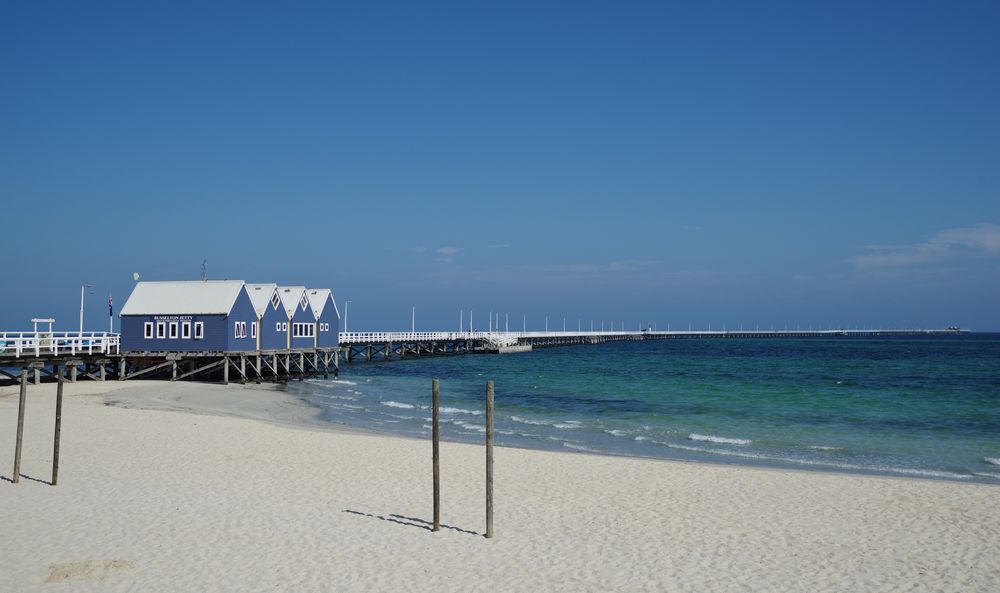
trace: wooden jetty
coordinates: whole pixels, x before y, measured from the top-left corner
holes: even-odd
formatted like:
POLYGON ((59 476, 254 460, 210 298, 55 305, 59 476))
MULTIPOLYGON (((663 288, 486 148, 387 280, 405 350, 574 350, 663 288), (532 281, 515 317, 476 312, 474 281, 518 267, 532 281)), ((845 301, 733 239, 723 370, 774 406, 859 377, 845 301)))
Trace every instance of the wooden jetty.
POLYGON ((0 376, 17 382, 21 374, 14 370, 29 369, 33 375, 32 382, 36 384, 49 377, 54 378, 59 366, 68 369, 68 380, 75 383, 80 377, 98 381, 141 379, 200 380, 227 383, 231 380, 242 382, 281 381, 312 376, 328 376, 339 372, 339 348, 308 348, 253 351, 215 351, 193 352, 158 351, 121 351, 119 334, 91 332, 8 332, 0 334, 0 376))
POLYGON ((649 329, 634 331, 575 331, 507 332, 503 331, 483 332, 340 332, 339 341, 346 363, 386 361, 410 357, 475 353, 502 353, 525 352, 535 348, 576 345, 587 345, 626 341, 681 339, 764 339, 787 338, 821 338, 946 335, 964 334, 968 331, 952 329, 841 329, 819 330, 753 330, 661 331, 649 329))

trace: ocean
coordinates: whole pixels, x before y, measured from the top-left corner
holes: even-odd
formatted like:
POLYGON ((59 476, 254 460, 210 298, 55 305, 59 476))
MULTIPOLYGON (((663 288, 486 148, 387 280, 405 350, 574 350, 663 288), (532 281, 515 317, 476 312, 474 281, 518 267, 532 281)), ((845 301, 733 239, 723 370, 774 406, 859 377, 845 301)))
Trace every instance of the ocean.
POLYGON ((386 433, 430 439, 431 378, 441 379, 442 439, 481 444, 484 439, 485 380, 495 380, 495 436, 497 445, 635 457, 672 459, 1000 483, 1000 333, 909 337, 769 339, 686 339, 627 342, 539 349, 525 354, 445 356, 343 365, 338 379, 291 382, 288 390, 320 407, 324 421, 386 433))

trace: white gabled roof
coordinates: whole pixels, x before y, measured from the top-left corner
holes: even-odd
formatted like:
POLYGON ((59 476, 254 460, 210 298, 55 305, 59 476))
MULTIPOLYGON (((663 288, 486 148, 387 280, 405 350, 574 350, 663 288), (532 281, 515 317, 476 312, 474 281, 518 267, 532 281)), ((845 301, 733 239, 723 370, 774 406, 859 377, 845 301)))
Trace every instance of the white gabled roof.
MULTIPOLYGON (((329 289, 307 289, 306 292, 316 319, 320 318, 328 301, 332 299, 332 291, 329 289)), ((340 315, 334 299, 333 303, 337 318, 339 319, 340 315)))
POLYGON ((304 286, 278 286, 277 289, 283 307, 284 307, 289 318, 293 317, 298 306, 300 306, 300 302, 306 290, 304 286))
POLYGON ((229 314, 245 285, 242 280, 206 281, 189 281, 138 282, 119 315, 184 315, 207 314, 229 314))
POLYGON ((270 303, 271 298, 277 285, 273 283, 267 283, 251 284, 247 283, 246 288, 257 314, 258 319, 262 317, 270 303))

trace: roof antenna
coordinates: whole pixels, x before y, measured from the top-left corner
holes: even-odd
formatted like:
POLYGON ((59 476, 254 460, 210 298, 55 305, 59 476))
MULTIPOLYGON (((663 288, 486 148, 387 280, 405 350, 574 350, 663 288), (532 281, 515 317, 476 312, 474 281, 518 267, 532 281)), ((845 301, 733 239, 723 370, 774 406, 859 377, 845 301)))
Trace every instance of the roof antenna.
POLYGON ((202 281, 206 281, 208 280, 207 263, 207 259, 204 259, 201 265, 201 279, 202 281))

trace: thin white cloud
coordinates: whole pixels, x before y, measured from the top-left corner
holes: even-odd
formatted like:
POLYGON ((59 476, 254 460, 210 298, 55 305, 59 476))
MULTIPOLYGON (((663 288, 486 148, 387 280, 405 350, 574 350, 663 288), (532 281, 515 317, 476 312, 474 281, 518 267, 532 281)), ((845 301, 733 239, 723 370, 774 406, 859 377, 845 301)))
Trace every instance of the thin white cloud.
POLYGON ((909 245, 875 245, 867 246, 868 253, 851 258, 849 261, 858 268, 867 270, 918 266, 969 257, 1000 256, 1000 225, 984 223, 968 227, 948 229, 937 232, 925 242, 909 245))
POLYGON ((637 272, 648 268, 659 262, 651 260, 621 260, 617 261, 596 263, 557 264, 532 264, 523 267, 527 271, 556 275, 584 275, 611 274, 637 272))
POLYGON ((449 257, 457 254, 462 251, 462 248, 454 247, 439 247, 434 251, 441 255, 449 257))

